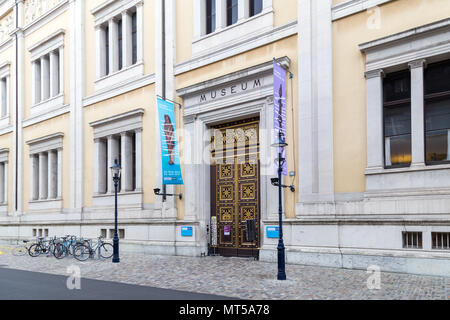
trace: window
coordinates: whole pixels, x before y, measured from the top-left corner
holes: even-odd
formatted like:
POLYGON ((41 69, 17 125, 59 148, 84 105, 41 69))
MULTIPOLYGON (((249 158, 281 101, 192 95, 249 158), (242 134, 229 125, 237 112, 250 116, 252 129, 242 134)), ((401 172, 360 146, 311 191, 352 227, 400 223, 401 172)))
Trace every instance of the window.
POLYGON ((385 149, 385 168, 410 166, 412 160, 411 139, 411 107, 410 70, 388 75, 385 79, 383 88, 384 92, 384 127, 385 149))
POLYGON ((143 74, 142 57, 142 50, 143 46, 142 35, 142 1, 117 0, 106 5, 100 5, 92 11, 95 17, 96 22, 97 44, 96 59, 97 66, 96 75, 97 79, 95 89, 100 90, 112 86, 127 79, 143 74), (104 79, 105 77, 115 75, 116 73, 121 75, 104 79))
POLYGON ((132 197, 136 198, 134 203, 138 204, 142 202, 142 198, 139 193, 142 193, 142 125, 143 109, 138 109, 123 114, 117 115, 107 119, 94 122, 90 124, 94 129, 94 144, 95 148, 94 157, 94 206, 110 205, 110 200, 106 198, 114 195, 114 185, 112 179, 110 167, 114 164, 116 158, 120 166, 122 167, 121 178, 118 191, 121 197, 119 200, 132 197))
POLYGON ((103 75, 107 75, 110 73, 109 66, 109 50, 110 52, 109 45, 109 26, 105 26, 104 29, 105 34, 104 38, 105 44, 105 59, 103 62, 105 66, 105 74, 103 75))
POLYGON ((403 241, 403 248, 414 249, 422 249, 422 232, 404 232, 402 233, 403 241))
POLYGON ((120 71, 123 67, 123 41, 122 37, 123 29, 122 20, 119 20, 117 24, 118 26, 118 42, 119 46, 118 46, 119 64, 119 69, 120 71))
POLYGON ((2 118, 6 117, 9 113, 9 96, 8 91, 9 85, 9 81, 7 77, 2 77, 4 78, 0 78, 0 118, 2 118))
POLYGON ((59 133, 26 142, 30 148, 30 202, 41 201, 46 201, 61 200, 62 196, 62 145, 63 133, 59 133))
POLYGON ((135 64, 137 63, 137 16, 135 11, 132 15, 132 63, 135 64))
POLYGON ((31 115, 41 114, 52 109, 60 107, 63 103, 64 75, 64 36, 65 32, 62 28, 54 33, 42 40, 32 46, 29 50, 31 54, 32 70, 32 104, 31 115))
POLYGON ((227 26, 229 26, 236 23, 238 20, 238 0, 227 0, 227 26))
POLYGON ((250 17, 254 16, 262 12, 263 0, 249 0, 250 2, 249 9, 249 13, 250 17))
MULTIPOLYGON (((118 229, 118 235, 119 239, 124 239, 125 237, 125 229, 118 229)), ((109 229, 109 238, 111 239, 115 238, 114 237, 115 230, 113 229, 109 229)))
POLYGON ((450 250, 450 233, 438 232, 432 232, 432 249, 450 250))
POLYGON ((2 205, 6 205, 8 201, 8 164, 9 150, 7 149, 1 149, 0 152, 0 206, 2 205))
POLYGON ((216 0, 207 0, 206 3, 206 34, 209 34, 215 31, 216 27, 216 0))
POLYGON ((426 163, 429 165, 445 163, 450 163, 450 60, 429 65, 425 72, 425 136, 426 138, 425 143, 426 163))
POLYGON ((58 49, 40 57, 38 60, 33 61, 34 70, 35 74, 34 81, 34 104, 38 104, 61 94, 61 87, 60 83, 61 79, 61 66, 59 49, 58 49))

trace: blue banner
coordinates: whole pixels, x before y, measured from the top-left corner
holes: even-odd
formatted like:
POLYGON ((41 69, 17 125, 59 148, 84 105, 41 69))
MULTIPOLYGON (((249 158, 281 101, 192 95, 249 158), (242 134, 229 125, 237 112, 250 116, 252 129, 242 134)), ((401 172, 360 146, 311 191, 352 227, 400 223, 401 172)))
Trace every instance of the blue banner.
POLYGON ((183 181, 178 150, 178 145, 176 135, 175 116, 173 103, 167 101, 159 98, 157 100, 158 107, 160 131, 161 151, 162 162, 163 180, 163 185, 184 185, 183 181))

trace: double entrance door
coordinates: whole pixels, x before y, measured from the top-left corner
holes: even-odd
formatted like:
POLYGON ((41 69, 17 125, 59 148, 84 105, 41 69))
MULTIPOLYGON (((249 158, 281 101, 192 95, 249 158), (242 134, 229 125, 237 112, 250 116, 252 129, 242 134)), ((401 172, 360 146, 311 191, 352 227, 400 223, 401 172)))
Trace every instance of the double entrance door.
POLYGON ((260 180, 259 145, 259 119, 254 118, 215 127, 211 142, 212 147, 211 155, 211 250, 216 253, 225 256, 252 257, 258 258, 260 243, 260 180))

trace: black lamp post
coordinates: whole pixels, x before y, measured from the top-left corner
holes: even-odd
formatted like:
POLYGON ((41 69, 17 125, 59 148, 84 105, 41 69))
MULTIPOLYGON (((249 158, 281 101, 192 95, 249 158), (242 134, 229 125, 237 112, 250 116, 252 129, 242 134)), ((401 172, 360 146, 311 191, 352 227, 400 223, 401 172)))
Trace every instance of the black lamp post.
POLYGON ((120 262, 119 253, 119 243, 118 230, 117 226, 118 224, 117 220, 118 216, 118 210, 117 197, 118 185, 121 178, 121 168, 119 164, 117 159, 115 159, 114 164, 110 169, 111 169, 115 190, 115 229, 113 241, 113 257, 112 262, 114 263, 118 263, 120 262))
POLYGON ((285 135, 282 130, 283 126, 283 105, 282 101, 283 93, 283 88, 281 84, 279 89, 278 110, 278 115, 277 117, 279 133, 278 136, 278 142, 271 146, 278 149, 278 182, 279 204, 279 241, 277 249, 278 251, 278 271, 277 280, 286 280, 285 263, 285 248, 283 240, 282 215, 283 215, 282 206, 282 188, 283 190, 282 178, 283 166, 286 160, 282 156, 283 150, 288 146, 285 135))
POLYGON ((282 150, 289 145, 283 141, 282 136, 281 129, 279 132, 279 139, 278 143, 273 144, 272 147, 278 148, 279 152, 278 153, 278 183, 273 184, 278 186, 279 206, 279 240, 277 249, 278 251, 278 271, 277 280, 286 280, 285 263, 285 248, 283 240, 282 215, 283 214, 282 207, 282 191, 283 187, 282 182, 282 176, 283 166, 286 159, 282 158, 282 150))

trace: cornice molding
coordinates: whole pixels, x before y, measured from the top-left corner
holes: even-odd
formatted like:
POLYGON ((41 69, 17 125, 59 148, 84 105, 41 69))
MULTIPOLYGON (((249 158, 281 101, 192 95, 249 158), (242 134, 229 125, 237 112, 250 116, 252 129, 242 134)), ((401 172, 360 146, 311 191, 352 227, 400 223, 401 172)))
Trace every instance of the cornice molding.
POLYGON ((334 21, 369 9, 390 2, 397 0, 349 0, 332 6, 332 20, 334 21))

